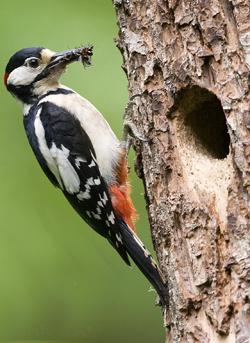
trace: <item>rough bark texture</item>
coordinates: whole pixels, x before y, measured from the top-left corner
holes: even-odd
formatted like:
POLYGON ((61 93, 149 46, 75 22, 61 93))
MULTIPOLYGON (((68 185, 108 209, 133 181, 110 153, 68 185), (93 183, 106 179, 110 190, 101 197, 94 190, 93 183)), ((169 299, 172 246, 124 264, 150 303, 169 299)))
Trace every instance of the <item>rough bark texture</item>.
POLYGON ((147 138, 147 142, 134 138, 134 144, 137 155, 137 173, 144 181, 147 205, 153 240, 161 268, 169 283, 170 309, 166 318, 168 342, 230 342, 245 343, 250 341, 250 258, 250 221, 249 217, 250 169, 250 124, 249 109, 250 103, 249 80, 250 48, 250 0, 114 0, 120 29, 118 43, 124 59, 124 69, 128 78, 130 99, 126 113, 126 119, 132 122, 141 136, 147 138))

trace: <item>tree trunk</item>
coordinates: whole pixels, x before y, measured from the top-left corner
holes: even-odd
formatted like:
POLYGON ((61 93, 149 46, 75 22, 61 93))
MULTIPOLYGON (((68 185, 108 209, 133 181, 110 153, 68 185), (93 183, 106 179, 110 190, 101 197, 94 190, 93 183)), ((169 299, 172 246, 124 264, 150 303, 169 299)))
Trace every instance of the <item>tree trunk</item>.
POLYGON ((128 77, 130 98, 125 119, 130 121, 136 129, 134 143, 137 156, 136 170, 144 183, 148 211, 154 245, 162 271, 169 284, 170 306, 165 322, 167 327, 166 334, 168 342, 242 342, 250 342, 250 289, 250 221, 249 217, 250 175, 250 127, 249 106, 250 102, 249 81, 250 49, 250 6, 248 0, 114 0, 120 29, 118 43, 124 59, 124 69, 128 77))

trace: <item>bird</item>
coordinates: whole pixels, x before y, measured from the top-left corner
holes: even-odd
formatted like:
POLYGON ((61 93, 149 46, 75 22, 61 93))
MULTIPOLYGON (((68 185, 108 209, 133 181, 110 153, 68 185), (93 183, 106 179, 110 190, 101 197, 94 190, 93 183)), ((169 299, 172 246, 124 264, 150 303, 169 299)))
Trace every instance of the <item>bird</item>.
POLYGON ((159 304, 165 309, 168 305, 168 297, 167 284, 164 280, 161 272, 151 255, 136 233, 135 228, 136 211, 130 196, 130 186, 128 180, 128 173, 127 152, 123 141, 118 139, 101 113, 86 99, 70 88, 60 83, 60 78, 69 64, 79 61, 85 66, 90 64, 93 46, 89 45, 60 52, 55 52, 45 47, 33 47, 21 49, 12 55, 7 64, 4 75, 4 84, 8 91, 22 104, 24 128, 30 145, 37 160, 43 171, 54 186, 60 189, 73 208, 88 225, 107 240, 118 253, 127 265, 131 265, 131 258, 157 292, 159 297, 159 304))

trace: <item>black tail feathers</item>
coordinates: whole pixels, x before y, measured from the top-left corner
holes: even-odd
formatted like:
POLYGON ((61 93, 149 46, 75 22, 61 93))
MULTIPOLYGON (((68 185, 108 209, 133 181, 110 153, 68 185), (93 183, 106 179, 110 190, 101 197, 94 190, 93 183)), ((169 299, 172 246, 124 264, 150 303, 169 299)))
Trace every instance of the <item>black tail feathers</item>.
POLYGON ((143 244, 133 231, 121 220, 119 223, 123 240, 123 244, 125 245, 127 252, 131 258, 137 266, 146 277, 157 292, 159 296, 161 304, 163 308, 168 308, 168 291, 167 284, 163 280, 160 274, 160 272, 155 262, 150 254, 143 244))

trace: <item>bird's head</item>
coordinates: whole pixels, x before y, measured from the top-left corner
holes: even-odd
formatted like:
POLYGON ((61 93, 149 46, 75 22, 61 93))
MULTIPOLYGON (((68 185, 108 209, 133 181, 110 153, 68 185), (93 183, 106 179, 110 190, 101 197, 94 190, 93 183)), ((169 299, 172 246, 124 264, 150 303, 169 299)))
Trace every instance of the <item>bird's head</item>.
POLYGON ((90 64, 90 59, 92 55, 92 46, 87 46, 57 53, 45 48, 39 47, 25 48, 15 53, 10 59, 6 67, 4 78, 4 84, 10 92, 25 104, 32 104, 40 96, 45 93, 50 89, 57 88, 58 86, 59 79, 68 64, 79 60, 84 64, 90 64))

